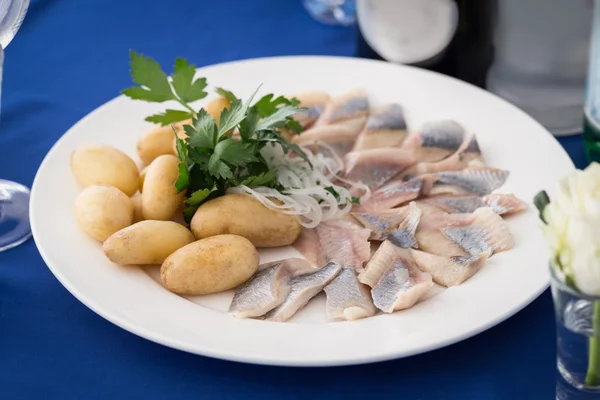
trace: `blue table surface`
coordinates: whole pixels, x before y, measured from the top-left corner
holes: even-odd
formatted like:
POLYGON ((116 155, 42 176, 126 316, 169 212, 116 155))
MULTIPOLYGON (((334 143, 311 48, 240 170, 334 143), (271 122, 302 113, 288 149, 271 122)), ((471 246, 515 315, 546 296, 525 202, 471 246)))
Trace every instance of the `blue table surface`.
MULTIPOLYGON (((435 399, 554 399, 556 382, 554 322, 551 297, 548 291, 515 316, 476 337, 439 350, 401 360, 353 367, 292 369, 246 365, 191 355, 149 342, 112 325, 82 305, 52 275, 39 255, 33 240, 0 255, 0 399, 185 399, 189 398, 248 399, 329 399, 364 398, 375 395, 387 398, 424 400, 435 399)), ((170 65, 176 56, 183 56, 200 66, 240 59, 281 55, 354 55, 354 28, 326 27, 310 19, 298 0, 211 1, 197 0, 78 0, 33 0, 23 26, 6 52, 2 99, 2 123, 0 133, 0 177, 31 185, 38 166, 55 141, 75 122, 129 85, 128 49, 132 48, 155 57, 163 64, 170 65)), ((580 136, 560 140, 579 168, 586 165, 580 136)))

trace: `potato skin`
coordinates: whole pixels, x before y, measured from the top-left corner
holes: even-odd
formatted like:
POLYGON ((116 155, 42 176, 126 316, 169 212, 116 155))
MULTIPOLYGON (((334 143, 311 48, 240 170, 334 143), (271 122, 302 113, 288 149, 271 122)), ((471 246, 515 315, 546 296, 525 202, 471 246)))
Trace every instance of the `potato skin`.
POLYGON ((107 258, 114 263, 121 265, 146 265, 150 264, 159 265, 163 263, 166 258, 177 250, 194 241, 195 239, 191 232, 183 226, 174 222, 168 221, 142 221, 118 231, 109 237, 103 244, 103 251, 107 258))
POLYGON ((133 209, 133 222, 135 223, 144 220, 143 213, 142 197, 141 193, 136 193, 135 195, 130 198, 132 203, 133 209))
POLYGON ((175 141, 175 136, 174 129, 178 136, 185 135, 183 126, 186 124, 191 124, 191 120, 187 120, 165 126, 158 126, 153 128, 142 135, 137 142, 137 152, 139 157, 145 165, 149 165, 153 161, 160 155, 169 154, 175 155, 173 145, 175 141))
POLYGON ((277 211, 269 209, 252 197, 241 194, 229 194, 208 201, 199 207, 191 221, 191 229, 197 239, 201 239, 221 234, 232 234, 244 237, 251 241, 255 247, 277 247, 292 244, 300 234, 302 227, 295 216, 287 215, 277 211))
POLYGON ((74 211, 77 223, 86 234, 96 240, 101 241, 105 240, 114 233, 132 224, 133 222, 133 206, 130 198, 118 189, 114 187, 105 185, 89 185, 76 198, 74 206, 74 211))
POLYGON ((74 151, 71 156, 70 163, 71 169, 77 180, 81 185, 85 187, 96 184, 113 186, 120 190, 128 196, 132 195, 138 190, 139 180, 139 171, 137 166, 131 158, 121 151, 111 146, 95 144, 90 144, 82 146, 74 151))
POLYGON ((259 254, 255 247, 245 238, 235 235, 219 235, 196 241, 181 248, 169 256, 162 265, 160 272, 162 282, 167 289, 178 294, 196 295, 214 293, 234 288, 245 282, 257 271, 259 262, 259 254))
POLYGON ((185 194, 184 192, 178 194, 175 186, 179 173, 178 169, 179 159, 172 155, 162 155, 157 158, 148 166, 144 183, 144 189, 142 193, 142 204, 144 219, 151 220, 161 220, 165 221, 171 219, 179 207, 185 194))
POLYGON ((227 98, 223 97, 218 97, 208 102, 204 108, 208 114, 214 117, 217 124, 219 123, 220 115, 224 108, 229 108, 231 104, 227 98))

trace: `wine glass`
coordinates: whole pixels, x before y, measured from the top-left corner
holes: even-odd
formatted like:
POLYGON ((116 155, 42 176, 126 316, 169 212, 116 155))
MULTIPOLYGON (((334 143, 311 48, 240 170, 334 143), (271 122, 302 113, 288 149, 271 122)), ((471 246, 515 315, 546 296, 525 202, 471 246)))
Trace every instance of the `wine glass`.
MULTIPOLYGON (((31 231, 29 221, 29 189, 21 184, 5 180, 0 179, 0 252, 16 246, 26 241, 31 235, 31 231)), ((29 4, 29 0, 0 0, 0 84, 1 86, 2 68, 4 57, 4 50, 13 38, 20 27, 27 11, 29 4)))

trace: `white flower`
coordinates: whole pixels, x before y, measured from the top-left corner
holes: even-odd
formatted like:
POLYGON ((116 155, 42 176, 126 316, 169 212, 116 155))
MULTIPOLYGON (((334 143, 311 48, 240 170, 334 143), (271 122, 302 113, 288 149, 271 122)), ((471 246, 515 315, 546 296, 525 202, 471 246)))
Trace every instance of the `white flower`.
POLYGON ((559 265, 561 274, 571 278, 580 291, 592 295, 600 295, 600 164, 594 163, 584 170, 578 170, 559 181, 557 197, 544 209, 544 217, 547 223, 543 230, 555 258, 559 265))

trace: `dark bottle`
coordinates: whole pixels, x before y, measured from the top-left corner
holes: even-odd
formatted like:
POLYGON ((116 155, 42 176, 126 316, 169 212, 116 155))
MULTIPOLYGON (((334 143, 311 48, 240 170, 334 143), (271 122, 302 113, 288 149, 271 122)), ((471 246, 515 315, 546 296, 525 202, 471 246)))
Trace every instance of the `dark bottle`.
POLYGON ((357 56, 384 60, 392 62, 421 67, 455 77, 481 87, 485 87, 486 76, 493 59, 493 28, 496 11, 496 0, 357 0, 358 27, 357 32, 357 56))

